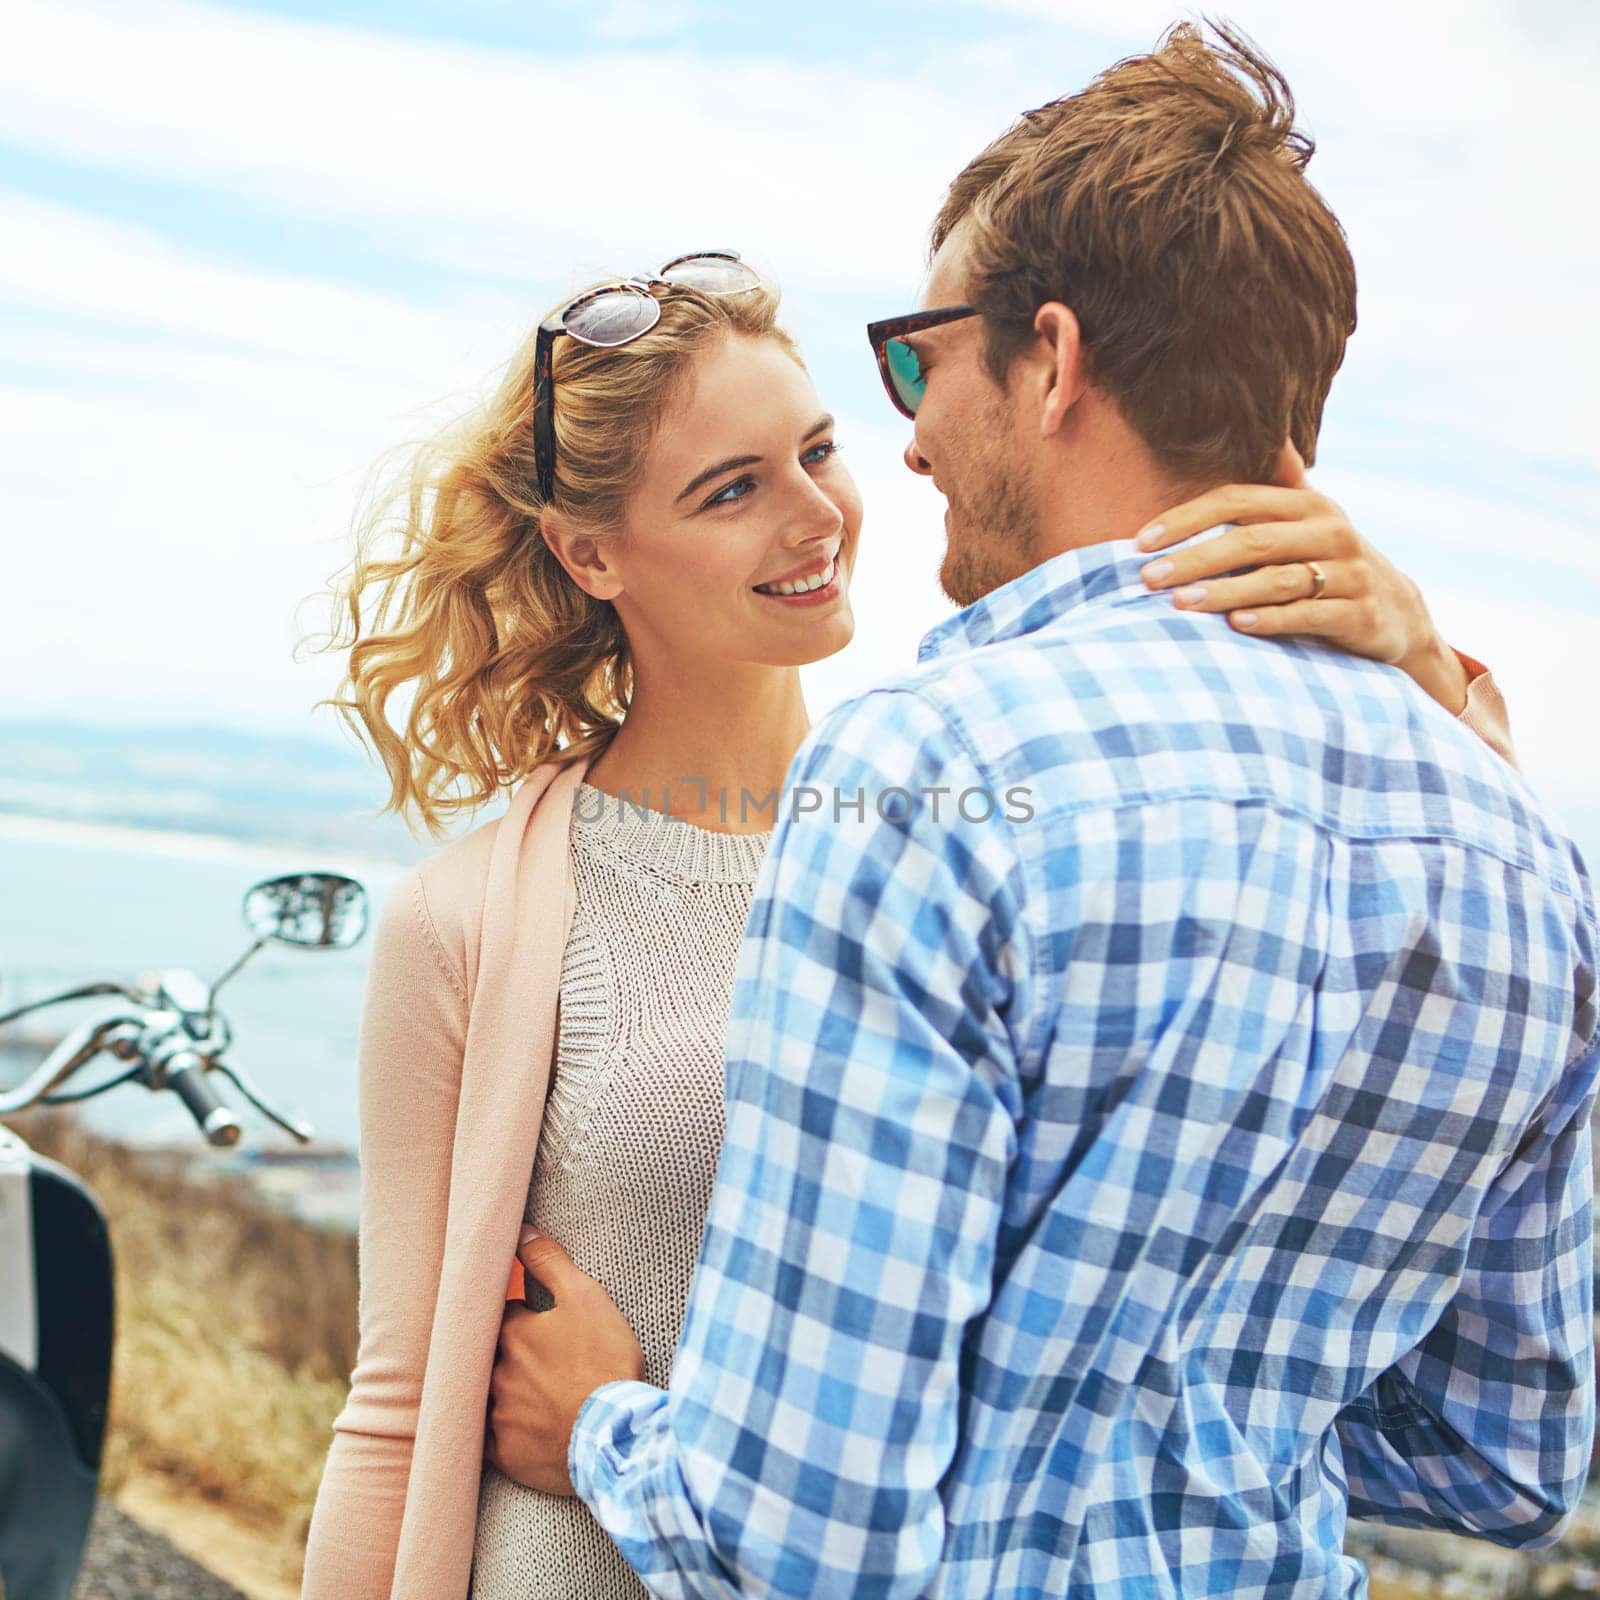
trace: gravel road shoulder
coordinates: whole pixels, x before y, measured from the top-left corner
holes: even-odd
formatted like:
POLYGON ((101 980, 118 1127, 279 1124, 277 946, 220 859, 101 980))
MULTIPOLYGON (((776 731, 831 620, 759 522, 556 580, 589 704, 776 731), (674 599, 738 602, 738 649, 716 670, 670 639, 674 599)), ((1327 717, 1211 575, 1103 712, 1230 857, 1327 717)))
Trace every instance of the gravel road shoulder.
POLYGON ((243 1600, 241 1593, 178 1551, 169 1541, 139 1524, 106 1500, 99 1501, 92 1523, 84 1565, 74 1592, 74 1600, 243 1600))

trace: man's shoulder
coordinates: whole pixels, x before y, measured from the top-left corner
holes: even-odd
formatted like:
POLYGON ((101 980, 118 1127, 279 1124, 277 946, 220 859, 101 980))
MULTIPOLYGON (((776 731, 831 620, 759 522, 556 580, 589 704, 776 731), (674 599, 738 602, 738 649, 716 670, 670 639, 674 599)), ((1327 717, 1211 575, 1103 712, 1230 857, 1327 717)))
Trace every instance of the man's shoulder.
POLYGON ((863 746, 913 730, 930 741, 954 741, 978 766, 1008 773, 1034 763, 1094 759, 1102 732, 1144 723, 1146 741, 1182 720, 1172 700, 1184 652, 1166 634, 1158 618, 1097 613, 1069 613, 1041 629, 931 657, 883 679, 835 706, 810 737, 819 742, 853 741, 863 746))
POLYGON ((860 766, 885 777, 965 753, 959 729, 935 680, 916 668, 880 681, 838 702, 817 720, 797 753, 794 771, 814 770, 823 765, 841 768, 860 766))
MULTIPOLYGON (((995 785, 1027 784, 1041 817, 1189 797, 1250 804, 1266 801, 1297 812, 1323 828, 1352 837, 1440 834, 1571 880, 1572 846, 1515 772, 1396 668, 1352 656, 1319 642, 1258 639, 1239 634, 1220 618, 1179 613, 1163 595, 1070 612, 1028 633, 932 659, 877 685, 877 693, 915 701, 924 716, 949 729, 995 785)), ((873 707, 872 692, 856 697, 868 739, 871 718, 905 714, 889 703, 873 707)))

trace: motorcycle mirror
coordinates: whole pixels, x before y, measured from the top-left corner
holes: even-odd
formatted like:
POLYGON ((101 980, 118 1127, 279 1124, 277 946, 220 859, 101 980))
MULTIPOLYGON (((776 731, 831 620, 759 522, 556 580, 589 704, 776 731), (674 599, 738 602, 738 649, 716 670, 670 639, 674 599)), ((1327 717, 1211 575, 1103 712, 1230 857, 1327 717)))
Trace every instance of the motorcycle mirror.
POLYGON ((247 891, 243 903, 243 919, 258 939, 270 939, 301 948, 348 948, 360 941, 366 931, 368 918, 366 890, 358 881, 336 873, 296 873, 262 881, 247 891))

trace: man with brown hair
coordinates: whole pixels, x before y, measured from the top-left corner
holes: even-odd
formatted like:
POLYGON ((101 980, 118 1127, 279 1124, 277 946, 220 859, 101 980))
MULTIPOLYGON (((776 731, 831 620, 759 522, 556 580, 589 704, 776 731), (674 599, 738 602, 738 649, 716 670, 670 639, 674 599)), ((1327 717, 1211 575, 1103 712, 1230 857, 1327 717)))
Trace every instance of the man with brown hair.
MULTIPOLYGON (((524 1245, 523 1263, 554 1292, 550 1342, 582 1370, 521 1369, 548 1404, 529 1483, 579 1494, 659 1596, 1318 1596, 1359 1592, 1365 1577, 1341 1546, 1349 1514, 1536 1544, 1556 1538, 1580 1491, 1592 1439, 1589 1120, 1597 1076, 1596 918, 1583 863, 1514 775, 1394 668, 1302 643, 1265 648, 1249 625, 1151 594, 1135 529, 1183 495, 1238 477, 1267 480, 1286 434, 1307 458, 1354 316, 1354 276, 1339 226, 1309 185, 1285 83, 1244 39, 1177 29, 1157 49, 1025 119, 958 177, 939 219, 925 309, 872 329, 887 388, 916 430, 906 458, 948 497, 944 587, 965 609, 926 636, 917 669, 844 703, 812 730, 789 777, 834 802, 780 819, 748 923, 727 1043, 727 1138, 670 1389, 637 1384, 627 1324, 551 1240, 524 1245)), ((1285 597, 1338 589, 1342 569, 1282 568, 1285 597)), ((1224 534, 1247 565, 1250 529, 1224 534)))
POLYGON ((1270 483, 1287 436, 1310 465, 1325 398, 1355 324, 1355 271, 1340 224, 1302 174, 1313 147, 1293 126, 1293 101, 1279 72, 1239 39, 1220 56, 1192 28, 1177 27, 1157 53, 1120 63, 1083 92, 1028 113, 956 178, 935 221, 928 304, 972 313, 902 338, 895 354, 948 361, 971 348, 982 362, 935 386, 906 457, 914 471, 933 471, 951 504, 950 547, 940 578, 952 600, 967 606, 1055 550, 1126 536, 1163 507, 1217 482, 1270 483), (1039 475, 1053 471, 1069 489, 1055 498, 1074 525, 1043 530, 1039 475), (1056 385, 1023 438, 1017 425, 1028 408, 1012 385, 1056 385), (996 501, 1016 524, 994 527, 996 501))

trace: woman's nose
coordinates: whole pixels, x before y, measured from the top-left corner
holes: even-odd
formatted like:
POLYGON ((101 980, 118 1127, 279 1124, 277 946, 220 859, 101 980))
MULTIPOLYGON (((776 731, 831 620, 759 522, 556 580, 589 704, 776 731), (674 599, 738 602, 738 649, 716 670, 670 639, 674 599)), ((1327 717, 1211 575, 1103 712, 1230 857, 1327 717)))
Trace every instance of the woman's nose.
POLYGON ((831 537, 843 528, 845 520, 844 511, 840 504, 817 484, 813 483, 811 495, 807 499, 804 513, 795 516, 792 522, 789 543, 802 546, 820 537, 831 537))
POLYGON ((916 474, 926 476, 931 475, 932 471, 931 463, 921 454, 917 447, 915 435, 907 444, 903 453, 903 458, 908 468, 916 474))

